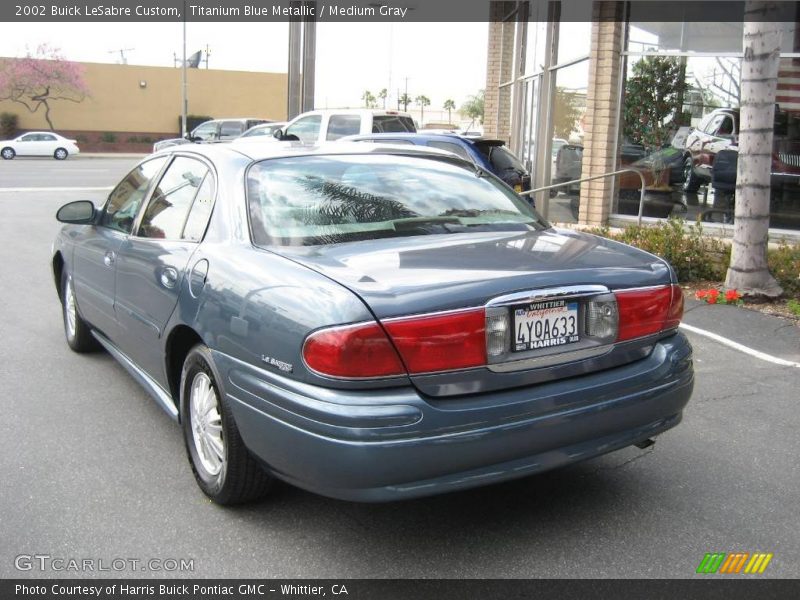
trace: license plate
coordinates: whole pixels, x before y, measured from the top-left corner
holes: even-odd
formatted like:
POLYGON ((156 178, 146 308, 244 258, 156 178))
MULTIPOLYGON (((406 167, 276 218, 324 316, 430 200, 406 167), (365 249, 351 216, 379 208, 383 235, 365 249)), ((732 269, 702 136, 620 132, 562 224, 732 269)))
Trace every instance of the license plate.
POLYGON ((514 187, 515 192, 517 193, 521 193, 523 190, 522 185, 520 184, 516 184, 514 187))
POLYGON ((578 303, 561 300, 555 300, 532 303, 528 305, 516 307, 514 311, 514 326, 515 338, 512 347, 515 352, 530 350, 551 348, 572 343, 579 341, 578 317, 578 303))

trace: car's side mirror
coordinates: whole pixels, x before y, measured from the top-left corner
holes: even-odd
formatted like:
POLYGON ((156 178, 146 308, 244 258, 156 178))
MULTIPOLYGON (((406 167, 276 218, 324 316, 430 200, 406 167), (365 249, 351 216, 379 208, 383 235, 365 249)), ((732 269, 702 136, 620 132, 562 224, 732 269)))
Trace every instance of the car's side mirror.
POLYGON ((64 223, 75 224, 89 224, 93 222, 96 214, 96 210, 94 205, 91 201, 85 200, 80 200, 68 203, 59 208, 56 215, 57 220, 64 223))
POLYGON ((284 133, 283 129, 279 128, 275 130, 274 130, 273 134, 272 134, 274 138, 280 141, 284 139, 284 133))

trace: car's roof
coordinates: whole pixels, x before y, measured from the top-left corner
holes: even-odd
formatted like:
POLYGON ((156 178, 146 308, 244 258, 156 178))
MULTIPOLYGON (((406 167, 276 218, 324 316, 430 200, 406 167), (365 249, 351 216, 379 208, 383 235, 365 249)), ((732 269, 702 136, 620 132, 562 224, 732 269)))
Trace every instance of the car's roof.
POLYGON ((264 128, 277 126, 287 123, 284 121, 266 121, 268 122, 258 124, 251 127, 247 131, 264 128))
POLYGON ((19 135, 38 134, 46 134, 55 135, 60 137, 64 137, 59 134, 55 132, 51 131, 27 131, 19 135))
POLYGON ((368 114, 375 116, 396 116, 411 117, 410 113, 389 109, 344 108, 340 109, 320 109, 304 112, 297 117, 320 114, 357 114, 361 115, 368 114))
POLYGON ((393 139, 410 139, 440 141, 449 141, 458 140, 470 144, 478 144, 503 145, 506 143, 501 140, 483 137, 467 136, 462 134, 449 132, 431 133, 426 133, 425 130, 416 132, 377 133, 348 136, 345 140, 370 140, 393 139))
POLYGON ((159 151, 155 155, 188 152, 202 155, 214 160, 229 157, 241 156, 255 161, 296 156, 317 155, 394 154, 432 157, 437 158, 457 159, 465 164, 471 164, 449 152, 435 148, 420 146, 381 144, 367 144, 343 141, 325 142, 318 144, 307 144, 300 142, 283 142, 267 140, 262 142, 255 142, 247 145, 221 144, 197 144, 172 146, 159 151))

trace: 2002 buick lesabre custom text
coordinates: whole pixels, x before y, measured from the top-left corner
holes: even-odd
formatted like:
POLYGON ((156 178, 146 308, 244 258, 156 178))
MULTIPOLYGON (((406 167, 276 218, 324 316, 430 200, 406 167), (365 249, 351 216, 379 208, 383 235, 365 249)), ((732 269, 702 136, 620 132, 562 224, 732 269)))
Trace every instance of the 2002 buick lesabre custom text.
POLYGON ((399 499, 451 491, 533 474, 648 440, 678 423, 693 388, 692 351, 679 326, 684 302, 672 268, 659 257, 596 236, 554 229, 500 180, 453 155, 435 149, 340 143, 315 147, 276 142, 239 148, 214 145, 171 148, 144 159, 112 192, 102 209, 85 200, 64 205, 57 216, 65 224, 55 242, 52 263, 69 346, 80 353, 101 343, 181 425, 190 461, 200 489, 220 504, 241 502, 262 496, 276 478, 331 497, 371 501, 399 499))

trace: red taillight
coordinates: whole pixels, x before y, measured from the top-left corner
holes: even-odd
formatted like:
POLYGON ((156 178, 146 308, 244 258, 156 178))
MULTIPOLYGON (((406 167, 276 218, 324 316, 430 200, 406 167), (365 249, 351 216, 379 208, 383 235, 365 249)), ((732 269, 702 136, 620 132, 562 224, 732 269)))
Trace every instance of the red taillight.
POLYGON ((619 322, 617 341, 623 341, 653 334, 677 327, 682 317, 683 311, 683 296, 681 288, 676 285, 642 290, 620 291, 615 292, 618 306, 619 322))
POLYGON ((337 327, 317 331, 307 338, 303 347, 303 356, 306 363, 311 369, 324 375, 340 378, 361 378, 393 376, 407 374, 394 348, 381 327, 376 322, 362 324, 337 327))
POLYGON ((386 321, 384 325, 402 358, 408 371, 412 374, 474 367, 486 364, 485 314, 483 308, 474 310, 453 313, 406 318, 386 321))

